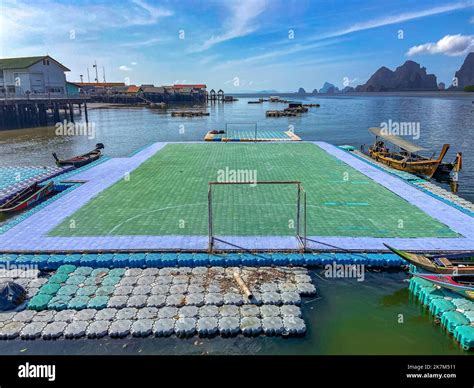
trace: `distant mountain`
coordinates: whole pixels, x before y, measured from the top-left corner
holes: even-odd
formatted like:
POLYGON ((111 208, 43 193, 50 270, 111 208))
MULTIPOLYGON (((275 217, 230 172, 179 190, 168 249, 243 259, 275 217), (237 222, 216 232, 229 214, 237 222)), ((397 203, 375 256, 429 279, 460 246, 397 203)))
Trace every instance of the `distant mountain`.
POLYGON ((327 82, 325 82, 323 86, 319 91, 319 93, 325 93, 330 94, 334 93, 339 92, 339 89, 332 84, 327 82))
POLYGON ((341 94, 342 93, 354 92, 355 90, 355 88, 350 86, 347 86, 341 90, 341 94))
POLYGON ((315 88, 312 92, 312 94, 318 94, 318 90, 316 89, 315 88))
POLYGON ((301 94, 299 95, 303 94, 306 94, 306 92, 304 88, 299 88, 297 94, 301 94))
POLYGON ((394 72, 386 67, 382 67, 377 70, 364 85, 357 86, 355 90, 358 92, 377 92, 394 91, 427 90, 438 90, 436 76, 432 74, 427 74, 425 67, 421 67, 418 63, 408 60, 401 66, 397 67, 394 72))
POLYGON ((463 90, 465 86, 474 85, 474 52, 470 52, 466 57, 463 64, 459 70, 455 72, 455 78, 457 78, 457 84, 458 84, 457 88, 452 86, 449 88, 452 89, 463 90))

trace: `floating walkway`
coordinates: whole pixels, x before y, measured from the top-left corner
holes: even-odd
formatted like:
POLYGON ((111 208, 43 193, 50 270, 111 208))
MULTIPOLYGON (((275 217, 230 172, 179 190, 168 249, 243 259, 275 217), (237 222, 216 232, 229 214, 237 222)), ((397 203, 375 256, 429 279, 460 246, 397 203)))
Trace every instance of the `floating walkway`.
POLYGON ((413 276, 410 280, 410 284, 409 288, 411 292, 430 312, 446 331, 451 334, 462 347, 463 349, 468 350, 474 349, 474 302, 460 296, 447 290, 437 287, 430 282, 413 276))
POLYGON ((140 337, 176 335, 183 338, 198 335, 202 337, 247 335, 287 336, 304 335, 307 330, 299 307, 302 297, 315 295, 316 290, 305 268, 263 268, 183 267, 158 269, 154 268, 140 269, 78 267, 71 265, 64 265, 48 277, 29 278, 16 271, 12 279, 23 286, 28 291, 29 301, 13 312, 0 312, 0 339, 20 339, 97 338, 106 336, 123 338, 129 335, 140 337), (239 274, 253 294, 251 299, 245 297, 234 278, 235 272, 239 274))
POLYGON ((14 266, 23 267, 33 266, 41 270, 56 270, 63 265, 87 266, 93 268, 122 268, 126 267, 133 268, 173 268, 183 266, 195 267, 204 266, 220 266, 224 267, 243 266, 300 266, 313 267, 337 264, 355 264, 379 268, 399 268, 407 263, 397 255, 390 253, 308 253, 303 254, 291 253, 231 253, 215 255, 204 253, 193 253, 189 252, 169 253, 146 252, 142 253, 125 253, 121 252, 96 254, 90 253, 56 254, 49 254, 45 252, 36 254, 0 254, 0 266, 6 268, 14 266))

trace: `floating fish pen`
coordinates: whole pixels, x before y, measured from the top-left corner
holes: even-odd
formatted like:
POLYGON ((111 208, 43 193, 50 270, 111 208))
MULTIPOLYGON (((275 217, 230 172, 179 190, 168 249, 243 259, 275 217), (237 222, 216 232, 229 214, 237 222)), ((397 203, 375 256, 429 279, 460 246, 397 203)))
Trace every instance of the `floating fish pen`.
POLYGON ((441 324, 444 329, 455 338, 456 341, 466 350, 470 350, 474 349, 474 302, 462 297, 457 294, 441 288, 426 280, 414 276, 410 280, 409 290, 429 311, 434 317, 436 322, 441 324))
POLYGON ((173 111, 175 112, 171 112, 171 116, 174 117, 194 117, 209 116, 210 114, 209 112, 195 111, 173 111))
POLYGON ((266 117, 292 117, 300 115, 298 114, 300 113, 296 111, 276 110, 269 110, 271 111, 266 111, 266 117))
POLYGON ((303 104, 304 107, 320 107, 320 104, 303 104))
POLYGON ((248 101, 248 104, 260 104, 264 102, 261 100, 257 100, 259 101, 248 101))

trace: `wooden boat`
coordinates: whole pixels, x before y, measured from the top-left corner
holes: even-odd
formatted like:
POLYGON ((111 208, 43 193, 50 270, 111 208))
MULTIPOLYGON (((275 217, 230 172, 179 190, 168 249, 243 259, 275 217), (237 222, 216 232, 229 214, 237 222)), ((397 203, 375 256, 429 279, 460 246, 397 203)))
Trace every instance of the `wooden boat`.
POLYGON ((407 252, 392 247, 386 244, 383 244, 388 248, 402 258, 417 267, 432 273, 458 275, 474 275, 474 252, 446 255, 420 255, 407 252))
POLYGON ((37 182, 24 189, 0 206, 0 212, 8 213, 21 211, 29 207, 38 202, 49 195, 53 192, 54 188, 53 182, 51 182, 46 185, 40 188, 37 182))
POLYGON ((436 285, 452 291, 463 296, 468 298, 474 301, 474 275, 460 275, 454 276, 438 274, 428 274, 414 273, 413 275, 418 277, 429 281, 436 285))
POLYGON ((378 161, 398 170, 405 171, 416 175, 426 179, 431 179, 439 167, 450 146, 449 144, 444 144, 439 155, 436 159, 419 155, 418 152, 425 150, 424 148, 410 142, 396 135, 388 134, 380 128, 373 127, 368 130, 376 136, 374 144, 368 148, 368 152, 369 156, 378 161), (384 140, 399 149, 396 151, 391 150, 386 146, 384 140))
POLYGON ((70 159, 61 160, 58 158, 56 152, 52 154, 55 159, 58 166, 64 166, 71 165, 77 168, 81 167, 94 161, 101 157, 101 149, 104 149, 104 145, 101 143, 97 143, 95 149, 88 153, 78 156, 74 157, 70 159))

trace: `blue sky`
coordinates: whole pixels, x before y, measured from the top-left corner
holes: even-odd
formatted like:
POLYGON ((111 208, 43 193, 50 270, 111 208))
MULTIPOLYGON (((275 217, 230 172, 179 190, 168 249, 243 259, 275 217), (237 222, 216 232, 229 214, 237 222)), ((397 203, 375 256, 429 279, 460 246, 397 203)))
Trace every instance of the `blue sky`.
POLYGON ((468 52, 474 51, 474 0, 460 1, 416 1, 386 0, 382 1, 250 0, 216 0, 212 1, 184 0, 153 1, 149 0, 110 1, 0 0, 0 57, 11 57, 49 54, 71 69, 67 80, 78 80, 81 73, 87 81, 87 66, 92 71, 92 63, 97 60, 102 81, 102 65, 106 70, 106 81, 125 81, 135 84, 207 83, 209 87, 222 88, 227 92, 270 89, 293 91, 302 86, 309 92, 328 81, 341 88, 348 83, 352 86, 364 83, 381 65, 393 69, 408 59, 421 63, 442 82, 449 83, 468 52))

